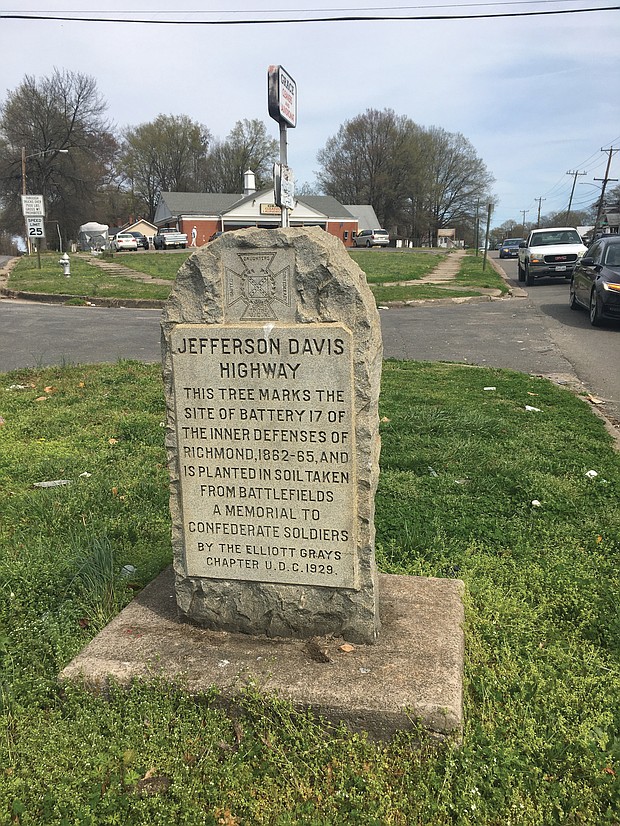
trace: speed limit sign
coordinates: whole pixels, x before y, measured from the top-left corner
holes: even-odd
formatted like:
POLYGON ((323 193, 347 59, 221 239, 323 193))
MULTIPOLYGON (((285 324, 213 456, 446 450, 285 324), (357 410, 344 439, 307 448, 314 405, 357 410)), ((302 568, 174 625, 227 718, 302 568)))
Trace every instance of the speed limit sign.
POLYGON ((44 220, 43 216, 26 216, 28 238, 33 239, 44 238, 45 236, 44 220))

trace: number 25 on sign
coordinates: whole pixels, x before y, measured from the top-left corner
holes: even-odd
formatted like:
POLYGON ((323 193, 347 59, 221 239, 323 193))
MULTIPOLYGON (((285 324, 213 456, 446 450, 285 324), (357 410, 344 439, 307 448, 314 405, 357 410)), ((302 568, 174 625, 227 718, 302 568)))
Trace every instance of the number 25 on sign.
POLYGON ((44 222, 42 216, 27 216, 27 230, 29 238, 44 238, 45 236, 44 222))

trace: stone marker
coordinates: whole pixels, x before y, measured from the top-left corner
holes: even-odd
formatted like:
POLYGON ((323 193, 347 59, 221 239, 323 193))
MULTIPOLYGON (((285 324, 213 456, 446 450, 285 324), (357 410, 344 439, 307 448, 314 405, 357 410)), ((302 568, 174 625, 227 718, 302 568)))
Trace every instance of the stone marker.
POLYGON ((162 319, 163 366, 168 420, 167 446, 171 483, 171 504, 176 598, 180 614, 209 629, 289 637, 335 634, 357 643, 374 643, 380 630, 374 552, 374 503, 379 461, 378 407, 382 350, 379 316, 364 275, 338 240, 317 227, 301 229, 248 229, 227 233, 192 255, 180 270, 162 319))

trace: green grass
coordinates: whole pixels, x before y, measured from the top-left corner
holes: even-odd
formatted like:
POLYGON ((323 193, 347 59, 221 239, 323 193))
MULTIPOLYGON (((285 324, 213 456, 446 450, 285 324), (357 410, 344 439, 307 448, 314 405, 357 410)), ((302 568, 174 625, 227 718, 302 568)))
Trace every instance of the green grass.
POLYGON ((545 380, 511 372, 458 365, 386 361, 380 402, 382 453, 376 517, 378 565, 385 572, 462 578, 466 585, 465 731, 462 745, 438 747, 416 732, 376 746, 341 729, 327 736, 312 715, 293 712, 284 701, 247 694, 234 720, 224 712, 215 692, 191 699, 179 686, 150 685, 112 691, 108 701, 57 683, 57 673, 110 618, 169 561, 168 481, 164 465, 163 397, 158 367, 132 363, 16 371, 0 376, 0 658, 0 823, 31 824, 270 826, 359 824, 365 826, 620 824, 620 611, 618 607, 620 530, 620 459, 602 425, 583 401, 545 380), (34 482, 70 478, 72 484, 40 490, 34 482), (124 564, 137 568, 132 578, 119 575, 124 564))
POLYGON ((476 256, 474 252, 470 250, 463 260, 455 282, 460 285, 465 285, 469 287, 476 287, 500 289, 503 294, 509 290, 507 284, 497 272, 489 260, 487 259, 486 267, 483 271, 483 254, 476 256))
POLYGON ((154 277, 173 281, 176 277, 178 270, 187 258, 191 255, 194 250, 187 250, 182 252, 169 252, 161 251, 152 253, 148 252, 139 254, 125 253, 115 255, 115 261, 134 270, 154 277))
POLYGON ((375 248, 367 250, 358 249, 349 251, 351 256, 366 274, 369 285, 379 285, 388 282, 397 282, 417 280, 431 273, 434 268, 447 258, 447 253, 439 252, 431 249, 425 251, 405 249, 399 250, 375 248))
MULTIPOLYGON (((140 282, 133 279, 108 273, 89 263, 89 258, 82 254, 70 255, 71 267, 71 277, 65 277, 58 262, 58 253, 41 254, 41 269, 38 269, 36 256, 24 256, 12 270, 8 280, 8 287, 13 290, 42 294, 108 298, 165 300, 170 292, 169 288, 165 286, 140 282)), ((118 254, 112 260, 124 266, 126 257, 118 254)), ((177 261, 179 266, 183 261, 177 261)))
MULTIPOLYGON (((507 292, 506 285, 489 262, 484 274, 482 270, 482 256, 466 255, 452 289, 449 284, 444 288, 426 284, 406 284, 398 283, 418 280, 429 274, 448 254, 429 250, 409 250, 351 250, 351 256, 366 273, 368 282, 378 304, 403 301, 480 295, 480 287, 492 287, 507 292), (392 286, 384 286, 391 282, 397 282, 392 286)), ((64 294, 83 297, 166 300, 171 289, 166 286, 137 281, 105 272, 88 262, 88 257, 80 254, 71 256, 72 278, 65 278, 61 273, 57 253, 41 255, 42 269, 38 271, 36 257, 23 257, 11 273, 8 286, 15 290, 48 294, 64 294)), ((170 281, 171 285, 180 267, 192 251, 178 253, 116 253, 110 260, 151 277, 170 281)))

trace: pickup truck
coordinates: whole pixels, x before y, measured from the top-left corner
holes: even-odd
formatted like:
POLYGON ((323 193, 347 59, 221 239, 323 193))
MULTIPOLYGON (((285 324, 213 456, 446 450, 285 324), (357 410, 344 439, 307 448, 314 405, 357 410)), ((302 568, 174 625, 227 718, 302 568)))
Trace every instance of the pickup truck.
POLYGON ((187 245, 187 235, 172 228, 160 228, 153 239, 153 244, 155 249, 175 248, 179 247, 184 249, 187 245))
POLYGON ((576 229, 571 227, 535 229, 531 231, 528 238, 519 245, 518 256, 518 281, 525 281, 527 286, 532 286, 537 278, 544 277, 562 277, 570 280, 574 268, 587 249, 576 229))

